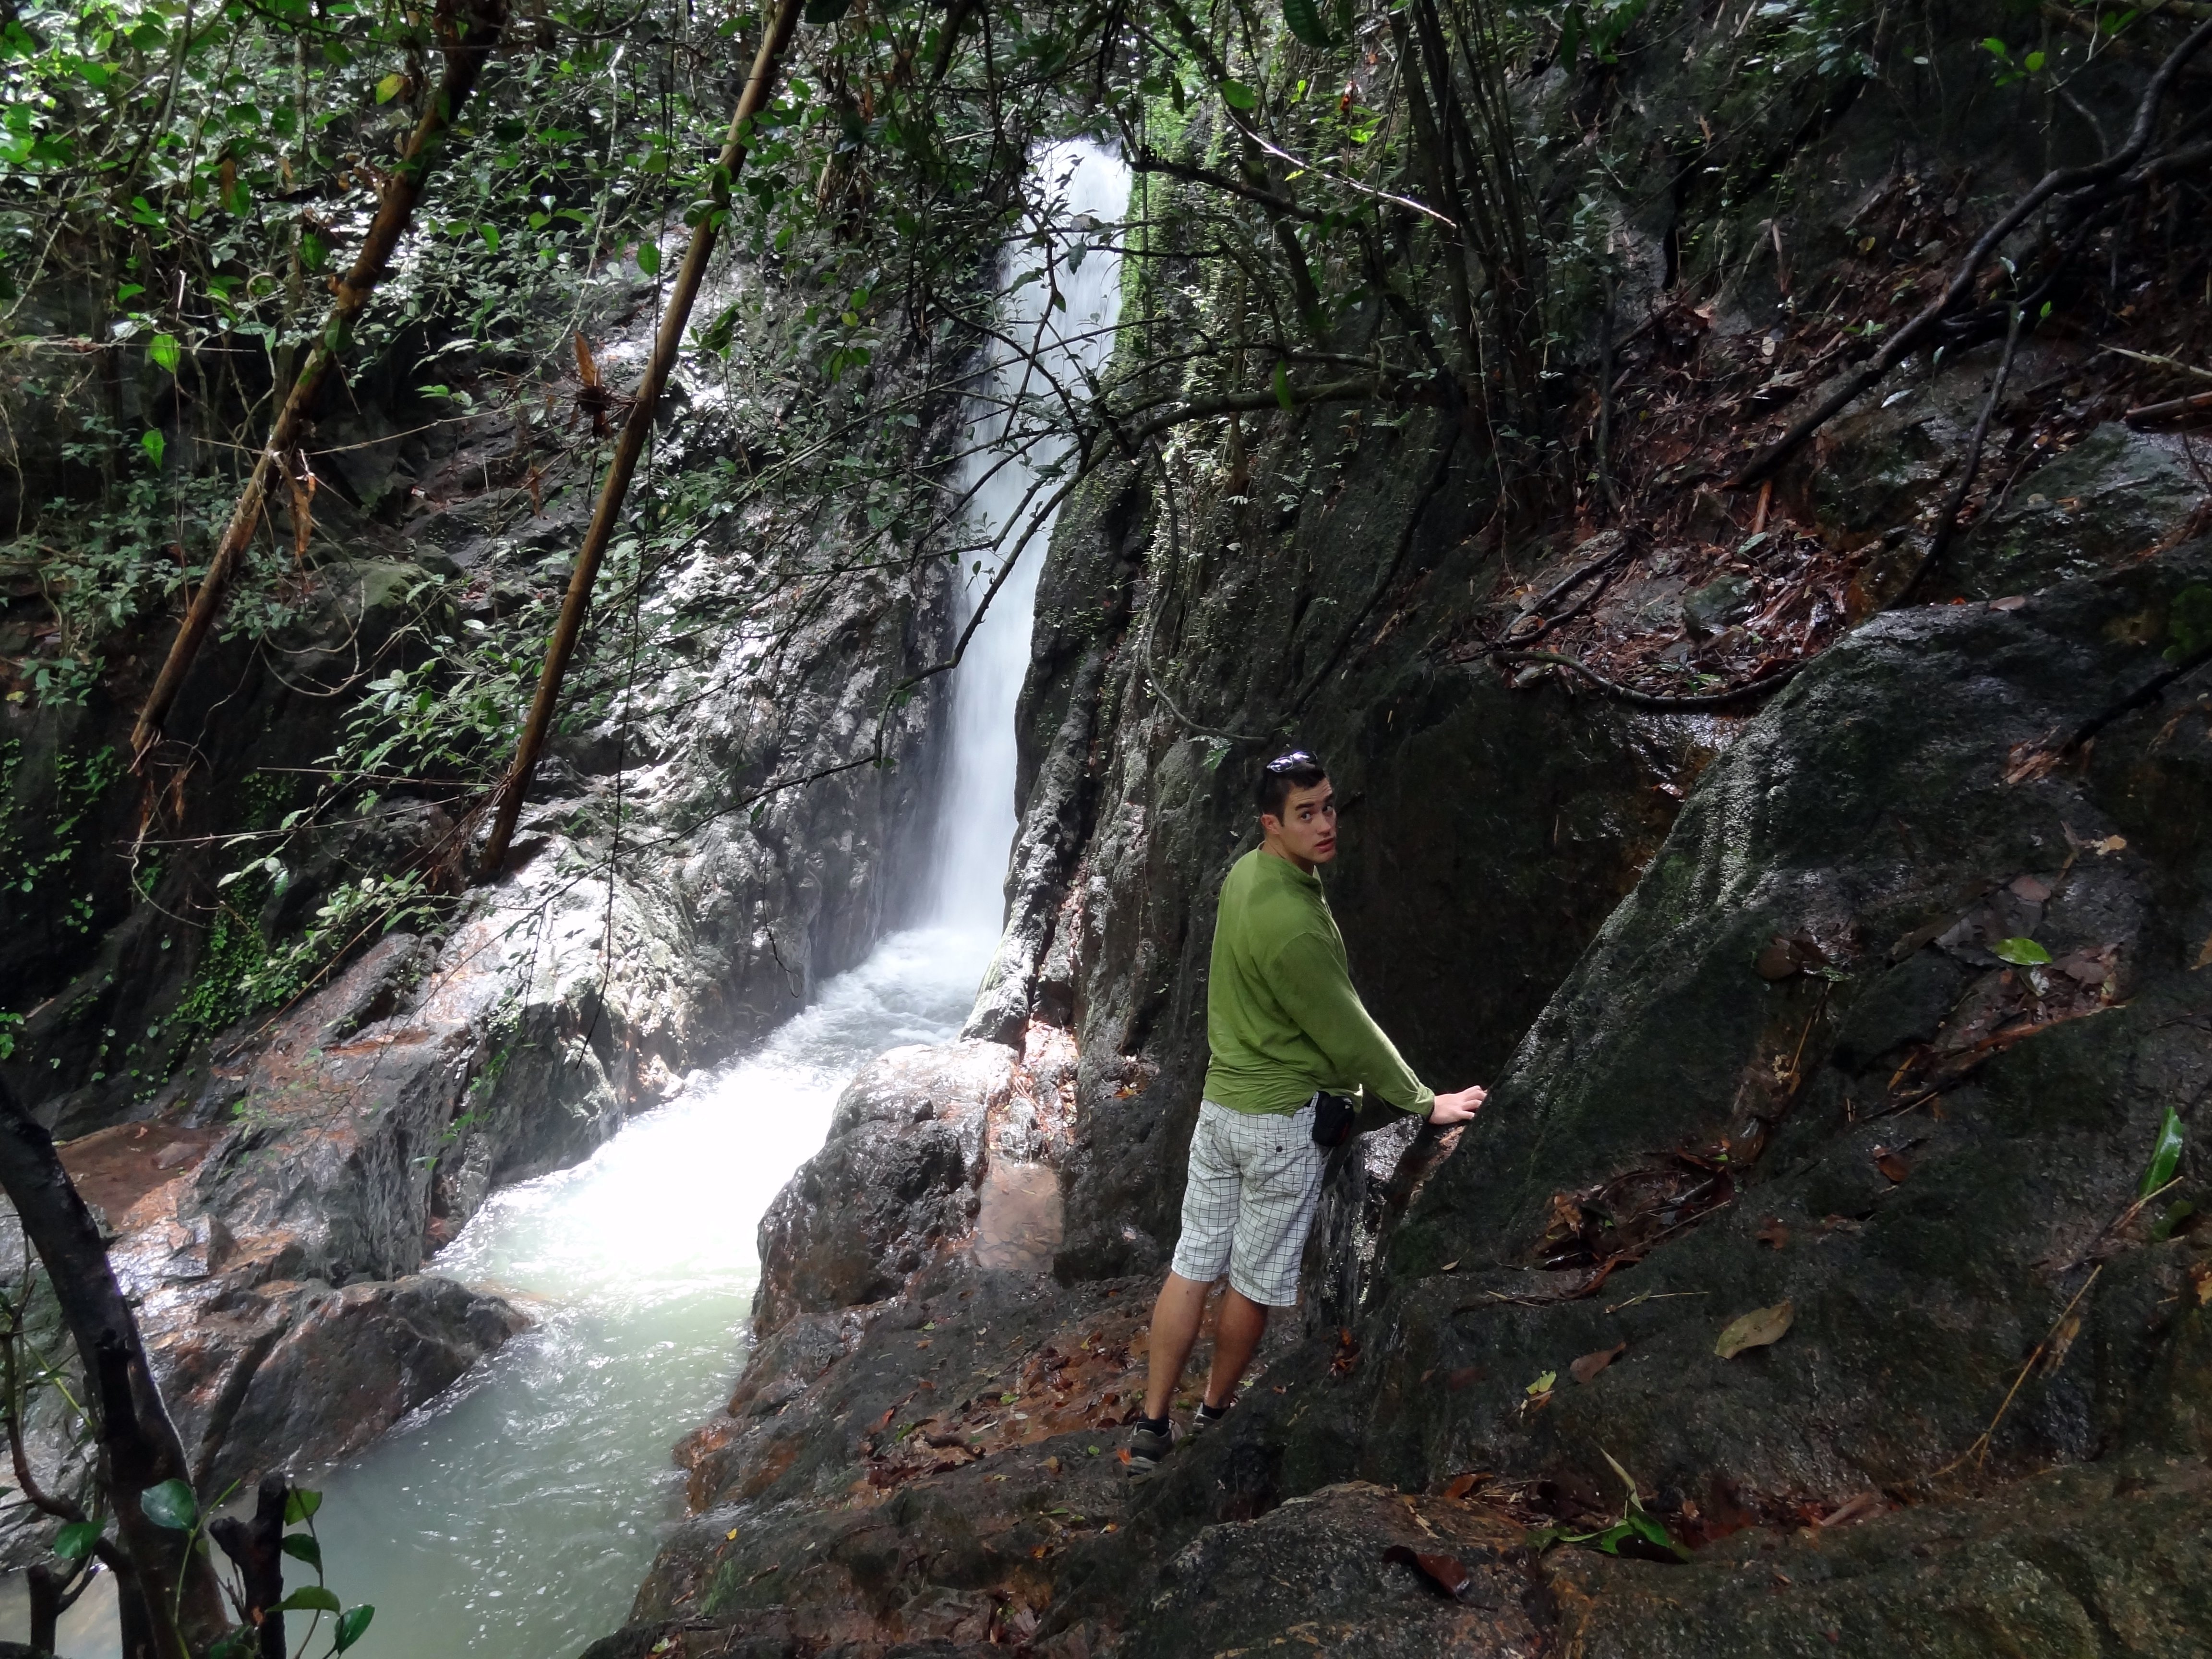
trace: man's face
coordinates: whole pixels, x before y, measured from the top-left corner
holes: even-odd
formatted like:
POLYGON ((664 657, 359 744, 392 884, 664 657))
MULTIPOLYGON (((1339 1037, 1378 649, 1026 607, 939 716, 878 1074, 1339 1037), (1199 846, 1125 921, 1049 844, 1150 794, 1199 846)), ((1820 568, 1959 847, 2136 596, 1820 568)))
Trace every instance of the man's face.
POLYGON ((1336 810, 1332 786, 1326 779, 1310 788, 1293 788, 1286 797, 1280 817, 1261 814, 1262 832, 1272 849, 1308 870, 1333 860, 1336 852, 1336 810))

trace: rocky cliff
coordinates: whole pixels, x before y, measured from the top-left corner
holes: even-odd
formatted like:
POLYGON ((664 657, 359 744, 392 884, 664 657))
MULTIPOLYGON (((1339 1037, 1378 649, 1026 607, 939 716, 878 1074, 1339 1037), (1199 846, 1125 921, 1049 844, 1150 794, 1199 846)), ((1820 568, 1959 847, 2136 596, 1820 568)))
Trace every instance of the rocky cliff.
MULTIPOLYGON (((1011 1057, 1009 1093, 1056 1103, 1052 1164, 1062 1222, 1047 1264, 990 1254, 994 1155, 951 1154, 933 1068, 975 1066, 964 1048, 869 1080, 766 1229, 758 1340, 726 1413, 684 1444, 694 1508, 599 1659, 648 1654, 1623 1653, 2191 1653, 2205 1610, 2205 1258, 2188 1136, 2212 1073, 2204 1007, 2212 878, 2197 826, 2212 806, 2212 554, 2191 440, 2146 420, 2087 325, 2039 330, 2000 370, 1997 339, 1919 358, 1831 424, 1763 490, 1723 487, 1738 465, 1842 374, 2044 159, 2015 146, 1978 13, 1931 15, 1922 55, 1856 79, 1770 85, 1755 30, 1683 9, 1656 49, 1597 77, 1619 167, 1595 209, 1626 254, 1622 283, 1584 343, 1615 441, 1613 486, 1533 526, 1501 510, 1478 451, 1443 417, 1273 413, 1242 480, 1186 453, 1093 475, 1061 520, 1039 596, 1006 942, 968 1033, 1011 1057), (1243 799, 1250 765, 1285 739, 1327 755, 1346 811, 1328 890, 1368 1001, 1432 1083, 1492 1085, 1483 1116, 1455 1135, 1386 1123, 1334 1159, 1299 1319, 1279 1321, 1237 1411, 1137 1486, 1115 1464, 1199 1100, 1212 894, 1254 835, 1243 799), (1683 161, 1678 119, 1734 77, 1737 125, 1703 174, 1683 161), (865 1197, 828 1175, 898 1170, 865 1197), (1977 422, 1994 447, 1966 473, 1977 422)), ((2116 254, 2111 291, 2166 328, 2179 302, 2139 253, 2116 254)), ((2130 82, 2115 68, 2081 134, 2124 112, 2130 82)), ((1538 107, 1595 115, 1551 79, 1538 107)))

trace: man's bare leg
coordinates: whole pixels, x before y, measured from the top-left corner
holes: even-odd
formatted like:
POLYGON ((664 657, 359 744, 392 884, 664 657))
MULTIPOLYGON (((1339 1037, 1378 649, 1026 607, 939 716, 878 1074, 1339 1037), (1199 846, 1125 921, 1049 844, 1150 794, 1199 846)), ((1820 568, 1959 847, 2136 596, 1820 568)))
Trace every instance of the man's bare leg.
POLYGON ((1165 1418, 1201 1326, 1208 1285, 1170 1272, 1156 1302, 1149 1337, 1148 1379, 1144 1416, 1155 1419, 1165 1418))
POLYGON ((1238 1386, 1255 1354, 1267 1327, 1270 1309, 1252 1301, 1232 1288, 1226 1290, 1218 1313, 1215 1344, 1204 1404, 1218 1411, 1232 1402, 1238 1386))

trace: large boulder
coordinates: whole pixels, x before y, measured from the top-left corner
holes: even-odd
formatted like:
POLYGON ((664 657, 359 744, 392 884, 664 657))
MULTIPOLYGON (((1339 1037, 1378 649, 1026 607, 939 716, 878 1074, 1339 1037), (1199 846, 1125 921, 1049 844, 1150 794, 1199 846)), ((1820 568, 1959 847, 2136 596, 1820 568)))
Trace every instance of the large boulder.
POLYGON ((994 1042, 969 1041, 939 1047, 912 1046, 892 1049, 865 1068, 839 1097, 824 1146, 784 1187, 759 1224, 761 1279, 752 1312, 756 1335, 766 1337, 797 1314, 855 1306, 890 1297, 924 1263, 968 1237, 981 1203, 980 1190, 988 1163, 987 1133, 993 1109, 1008 1104, 1016 1063, 1012 1051, 994 1042))

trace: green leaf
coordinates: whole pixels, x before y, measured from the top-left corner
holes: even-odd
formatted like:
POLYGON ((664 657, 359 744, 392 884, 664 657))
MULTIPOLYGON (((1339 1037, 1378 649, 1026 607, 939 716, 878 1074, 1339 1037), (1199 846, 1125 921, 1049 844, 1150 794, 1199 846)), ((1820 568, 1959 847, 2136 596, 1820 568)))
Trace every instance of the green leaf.
POLYGON ((655 241, 646 240, 640 243, 635 251, 635 260, 640 270, 647 276, 653 276, 660 270, 662 259, 660 248, 655 241))
POLYGON ((2164 1242, 2170 1238, 2179 1226, 2196 1213, 2196 1206, 2190 1200, 2183 1200, 2173 1203, 2151 1230, 2151 1237, 2157 1242, 2164 1242))
POLYGON ((811 26, 825 27, 838 22, 849 9, 851 0, 807 0, 802 12, 803 21, 811 26))
POLYGON ((1285 410, 1292 410, 1296 407, 1289 380, 1286 361, 1279 360, 1273 371, 1273 387, 1276 399, 1285 410))
POLYGON ((1788 1300, 1772 1306, 1754 1310, 1729 1322, 1719 1337, 1713 1350, 1719 1358, 1729 1360, 1748 1349, 1772 1345, 1789 1331, 1794 1320, 1794 1303, 1788 1300))
POLYGON ((1283 9, 1285 21, 1293 35, 1302 43, 1316 50, 1327 50, 1334 44, 1331 33, 1321 15, 1315 0, 1283 0, 1283 9))
POLYGON ((308 1611, 337 1613, 342 1612, 342 1605, 334 1593, 319 1585, 301 1587, 290 1592, 278 1606, 277 1611, 308 1611))
POLYGON ((1249 86, 1238 81, 1230 80, 1220 83, 1219 91, 1224 101, 1236 110, 1249 111, 1257 107, 1258 95, 1249 86))
POLYGON ((322 1571, 323 1564, 319 1542, 312 1534, 289 1534, 281 1540, 281 1547, 284 1553, 306 1563, 319 1572, 322 1571))
POLYGON ((2166 628, 2170 641, 2164 653, 2170 661, 2184 662, 2212 651, 2212 585, 2200 583, 2182 589, 2169 605, 2166 628))
POLYGON ((159 470, 162 465, 166 451, 166 441, 161 432, 150 429, 143 433, 140 441, 141 447, 155 469, 159 470))
POLYGON ((190 1486, 181 1480, 170 1479, 144 1491, 140 1497, 140 1505, 147 1519, 161 1527, 176 1530, 190 1529, 199 1514, 197 1501, 190 1486))
POLYGON ((1531 1397, 1550 1393, 1556 1384, 1558 1373, 1554 1370, 1543 1373, 1524 1389, 1524 1393, 1531 1397))
POLYGON ((1560 66, 1571 70, 1575 65, 1582 41, 1586 32, 1586 25, 1583 8, 1577 4, 1567 9, 1561 25, 1561 33, 1555 60, 1560 66))
POLYGON ((64 1559, 79 1561, 92 1553, 101 1534, 102 1528, 98 1522, 80 1522, 65 1525, 59 1529, 54 1542, 54 1553, 64 1559))
POLYGON ((181 360, 180 345, 173 336, 163 333, 154 336, 148 344, 148 355, 161 370, 174 374, 181 360))
POLYGON ((367 1631, 374 1617, 374 1608, 373 1605, 362 1604, 347 1610, 342 1614, 337 1625, 334 1652, 343 1652, 356 1644, 367 1631))
POLYGON ((2008 49, 2005 42, 1996 37, 1987 37, 1980 44, 1995 57, 2001 61, 2008 58, 2008 49))
POLYGON ((321 1505, 323 1494, 318 1491, 294 1487, 286 1493, 284 1520, 286 1525, 296 1524, 308 1520, 315 1515, 321 1505))
POLYGON ((395 72, 386 76, 377 82, 375 89, 375 101, 380 105, 389 102, 404 88, 405 78, 404 73, 395 72))
POLYGON ((2170 1106, 2166 1110, 2150 1158, 2139 1187, 2139 1197, 2148 1197, 2172 1180, 2183 1147, 2185 1137, 2183 1127, 2176 1111, 2170 1106))
POLYGON ((478 232, 489 251, 495 254, 498 252, 501 242, 500 232, 496 227, 488 222, 477 225, 478 232))
POLYGON ((2040 72, 2047 60, 2045 53, 2041 51, 2029 52, 2023 61, 2024 68, 2030 73, 2040 72))
POLYGON ((2021 937, 2005 939, 1993 947, 1993 953, 2002 961, 2019 966, 2037 966, 2049 963, 2052 959, 2047 950, 2031 939, 2021 937))

